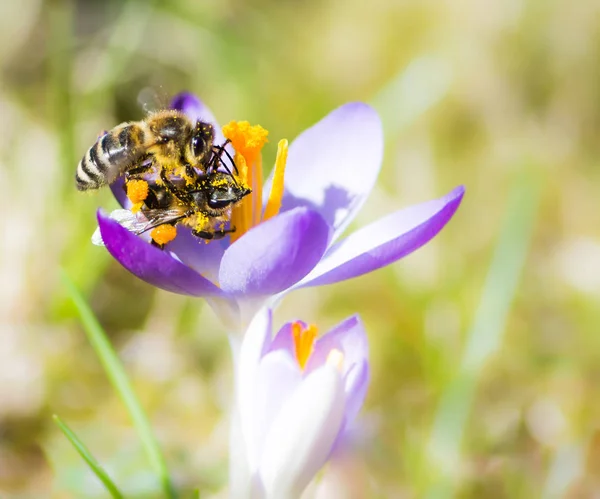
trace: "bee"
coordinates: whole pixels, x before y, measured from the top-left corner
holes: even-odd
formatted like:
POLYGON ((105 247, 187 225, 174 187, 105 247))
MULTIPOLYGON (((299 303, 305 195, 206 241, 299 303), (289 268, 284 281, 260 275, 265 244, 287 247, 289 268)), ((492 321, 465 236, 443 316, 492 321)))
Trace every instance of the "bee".
MULTIPOLYGON (((120 176, 126 173, 141 173, 151 165, 157 165, 171 173, 181 175, 189 182, 193 182, 194 173, 210 173, 211 169, 216 168, 223 152, 227 153, 223 146, 214 146, 215 133, 212 124, 198 120, 194 123, 182 112, 175 110, 163 110, 151 114, 142 121, 122 123, 100 137, 79 162, 75 176, 77 189, 82 191, 96 189, 111 183, 120 176)), ((225 166, 226 170, 231 174, 230 170, 225 166)))
MULTIPOLYGON (((137 236, 150 231, 150 236, 153 244, 161 248, 176 236, 176 226, 181 225, 191 228, 193 235, 205 240, 220 239, 235 231, 235 227, 228 227, 232 207, 252 191, 234 180, 234 176, 218 171, 214 171, 203 179, 198 181, 192 186, 185 184, 181 187, 161 173, 161 183, 148 184, 148 193, 141 209, 134 213, 128 210, 116 210, 114 217, 119 223, 137 236)), ((98 230, 92 239, 95 245, 104 245, 98 230)), ((140 181, 135 179, 130 182, 140 181)))
POLYGON ((141 232, 145 232, 166 224, 174 226, 178 224, 190 227, 193 235, 206 240, 220 239, 231 233, 235 232, 235 227, 226 227, 230 220, 232 207, 252 191, 235 180, 234 176, 218 171, 214 171, 204 178, 198 180, 191 186, 186 184, 182 187, 178 186, 161 171, 161 183, 150 187, 147 198, 141 211, 143 218, 147 219, 147 224, 140 228, 141 232))

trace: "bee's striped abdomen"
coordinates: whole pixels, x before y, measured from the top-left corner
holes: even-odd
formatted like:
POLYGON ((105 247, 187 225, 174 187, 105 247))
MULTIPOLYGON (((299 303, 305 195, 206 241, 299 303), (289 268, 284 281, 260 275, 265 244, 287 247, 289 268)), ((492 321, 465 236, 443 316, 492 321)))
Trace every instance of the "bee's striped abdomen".
POLYGON ((137 123, 121 125, 100 137, 96 143, 88 150, 78 165, 76 176, 76 185, 79 190, 95 189, 112 182, 140 159, 143 154, 145 133, 144 128, 137 123))

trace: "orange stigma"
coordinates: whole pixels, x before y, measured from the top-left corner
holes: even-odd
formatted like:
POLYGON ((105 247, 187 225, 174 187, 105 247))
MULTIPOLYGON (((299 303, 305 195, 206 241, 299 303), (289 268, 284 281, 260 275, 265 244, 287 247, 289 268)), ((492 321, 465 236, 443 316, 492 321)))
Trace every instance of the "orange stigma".
POLYGON ((176 238, 177 232, 176 227, 168 224, 164 224, 155 228, 150 232, 150 236, 154 242, 160 245, 164 245, 176 238))
POLYGON ((304 370, 309 359, 314 349, 314 345, 318 331, 316 325, 310 325, 305 328, 301 322, 294 322, 292 325, 292 335, 294 343, 296 360, 302 371, 304 370))

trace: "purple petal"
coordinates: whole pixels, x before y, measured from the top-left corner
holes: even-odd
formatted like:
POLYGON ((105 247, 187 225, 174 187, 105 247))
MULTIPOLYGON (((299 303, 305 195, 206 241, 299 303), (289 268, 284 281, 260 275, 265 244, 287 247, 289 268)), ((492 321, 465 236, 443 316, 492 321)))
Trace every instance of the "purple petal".
POLYGON ((316 369, 325 362, 330 352, 334 349, 340 350, 344 355, 343 371, 344 375, 344 389, 346 398, 344 420, 337 440, 342 439, 344 431, 355 419, 363 404, 365 398, 370 376, 368 357, 368 342, 363 323, 358 316, 352 316, 341 323, 317 340, 314 351, 306 367, 307 372, 316 369))
POLYGON ((366 335, 363 324, 359 317, 355 315, 347 319, 335 327, 316 341, 314 350, 306 366, 306 372, 308 373, 326 363, 329 353, 334 349, 341 351, 344 355, 344 365, 343 372, 345 377, 353 366, 360 364, 368 358, 368 347, 366 335))
POLYGON ((124 186, 125 184, 125 180, 124 176, 119 176, 111 185, 110 183, 110 188, 114 196, 122 208, 127 209, 131 209, 132 204, 127 195, 124 186))
POLYGON ((273 218, 253 228, 233 244, 226 250, 222 259, 219 280, 221 287, 226 293, 260 296, 273 295, 292 286, 309 273, 321 258, 327 247, 329 238, 329 227, 317 212, 305 208, 298 208, 273 218))
POLYGON ((346 397, 346 401, 344 423, 341 432, 351 424, 353 423, 364 402, 370 378, 370 372, 368 360, 363 360, 363 362, 356 364, 347 374, 344 380, 346 397))
POLYGON ((318 211, 328 224, 334 228, 333 241, 341 234, 361 207, 372 189, 379 173, 383 154, 383 133, 379 117, 373 109, 364 103, 349 103, 335 110, 319 122, 296 138, 290 146, 285 175, 285 192, 282 204, 282 211, 289 210, 299 206, 308 206, 318 211))
POLYGON ((190 228, 178 226, 178 230, 177 237, 169 244, 168 249, 176 255, 186 266, 190 267, 198 273, 208 278, 214 282, 217 282, 220 262, 227 245, 225 240, 209 241, 203 240, 193 235, 190 228))
POLYGON ((214 126, 215 132, 215 144, 218 145, 224 143, 225 139, 220 126, 211 110, 197 97, 193 93, 183 92, 173 97, 170 108, 182 111, 193 121, 199 120, 210 123, 214 126))
MULTIPOLYGON (((294 322, 288 322, 282 326, 273 339, 269 348, 269 351, 284 350, 290 353, 291 357, 295 357, 295 345, 293 337, 292 326, 294 322)), ((302 325, 303 328, 307 328, 307 324, 302 321, 297 321, 302 325)))
POLYGON ((464 195, 464 187, 460 186, 442 198, 410 207, 387 216, 355 232, 330 248, 325 256, 307 277, 297 287, 315 286, 334 283, 362 275, 388 265, 418 249, 434 237, 454 215, 464 195))
POLYGON ((194 296, 224 296, 223 292, 215 285, 191 269, 170 256, 168 252, 159 249, 146 242, 100 212, 97 213, 98 223, 102 237, 107 249, 117 261, 133 274, 152 285, 171 292, 194 296))

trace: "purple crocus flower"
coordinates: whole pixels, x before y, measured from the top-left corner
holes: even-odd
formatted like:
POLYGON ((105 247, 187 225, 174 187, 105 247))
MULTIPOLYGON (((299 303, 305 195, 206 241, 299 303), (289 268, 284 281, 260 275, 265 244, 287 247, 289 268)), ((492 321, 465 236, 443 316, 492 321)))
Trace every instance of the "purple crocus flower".
POLYGON ((300 321, 285 324, 273 338, 271 309, 265 308, 258 312, 247 330, 236 358, 236 414, 231 439, 231 497, 280 498, 298 497, 331 455, 336 443, 341 440, 363 404, 369 379, 368 347, 363 325, 357 316, 350 317, 318 339, 316 328, 300 321))
MULTIPOLYGON (((172 292, 205 298, 229 328, 242 331, 257 310, 269 299, 297 288, 331 284, 362 275, 390 264, 421 247, 436 235, 452 217, 462 200, 464 188, 459 186, 443 197, 403 209, 359 229, 344 239, 339 238, 362 206, 374 186, 381 166, 383 151, 383 134, 379 117, 371 107, 362 103, 351 103, 342 106, 305 131, 290 145, 288 153, 286 140, 280 142, 276 167, 263 189, 260 153, 245 157, 245 162, 256 163, 254 173, 247 181, 254 193, 243 200, 245 212, 239 220, 246 220, 246 227, 232 238, 206 243, 193 236, 186 228, 181 228, 176 238, 162 250, 152 246, 146 239, 135 235, 111 217, 98 213, 99 231, 108 251, 128 270, 150 284, 172 292), (273 192, 278 185, 281 192, 278 201, 270 205, 273 192)), ((173 107, 182 110, 193 120, 200 119, 214 123, 214 116, 203 103, 191 94, 181 94, 174 99, 173 107)), ((131 207, 119 184, 115 182, 113 191, 125 209, 131 207)), ((216 144, 224 142, 223 134, 218 132, 216 144)), ((242 156, 236 147, 236 160, 242 156)))

